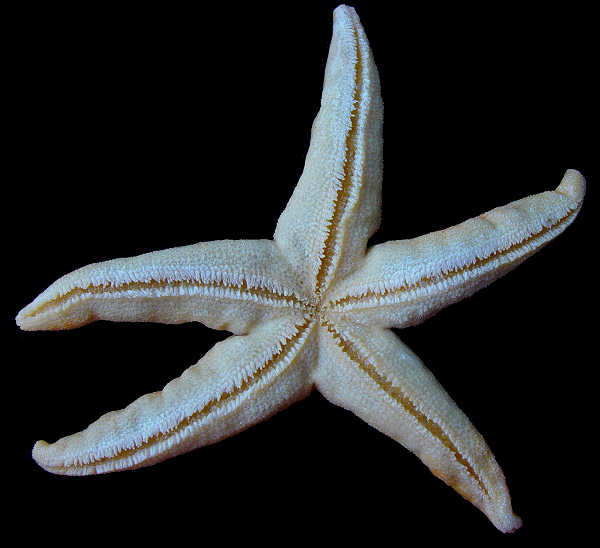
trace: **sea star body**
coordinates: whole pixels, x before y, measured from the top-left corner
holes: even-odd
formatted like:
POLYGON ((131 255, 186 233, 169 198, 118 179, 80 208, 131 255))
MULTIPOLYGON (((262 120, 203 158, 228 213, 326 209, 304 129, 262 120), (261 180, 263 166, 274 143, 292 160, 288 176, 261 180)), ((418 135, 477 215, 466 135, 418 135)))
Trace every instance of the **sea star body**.
POLYGON ((483 438, 422 363, 389 328, 416 325, 443 308, 470 295, 512 269, 560 233, 576 218, 586 186, 579 172, 569 169, 557 190, 527 197, 445 230, 410 240, 393 241, 367 248, 367 242, 379 226, 382 176, 382 103, 377 72, 366 36, 354 9, 341 5, 335 12, 333 37, 326 69, 321 109, 313 125, 311 142, 302 176, 277 225, 273 240, 223 240, 192 245, 89 265, 61 278, 18 314, 17 323, 26 330, 75 328, 97 320, 178 323, 193 321, 234 333, 159 392, 143 396, 124 409, 104 415, 85 430, 52 443, 37 442, 32 456, 50 472, 75 475, 101 473, 145 466, 228 437, 268 417, 317 389, 329 400, 351 411, 416 454, 438 476, 482 510, 501 531, 512 531, 521 524, 512 511, 504 476, 483 438))

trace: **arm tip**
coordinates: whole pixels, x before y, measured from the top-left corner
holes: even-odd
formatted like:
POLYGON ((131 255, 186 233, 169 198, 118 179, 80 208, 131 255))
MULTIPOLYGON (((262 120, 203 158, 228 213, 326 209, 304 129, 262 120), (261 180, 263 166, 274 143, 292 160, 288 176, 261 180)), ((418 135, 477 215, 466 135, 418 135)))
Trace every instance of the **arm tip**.
POLYGON ((578 204, 580 204, 584 198, 586 187, 586 183, 584 178, 578 170, 568 169, 559 185, 556 189, 556 192, 565 196, 571 199, 578 204))

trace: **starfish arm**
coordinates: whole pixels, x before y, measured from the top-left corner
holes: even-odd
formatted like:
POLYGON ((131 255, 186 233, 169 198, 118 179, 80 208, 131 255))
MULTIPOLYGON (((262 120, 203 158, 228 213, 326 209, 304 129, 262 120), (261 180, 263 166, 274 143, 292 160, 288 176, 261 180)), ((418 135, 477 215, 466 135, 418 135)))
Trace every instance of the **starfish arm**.
POLYGON ((453 227, 410 240, 395 241, 377 245, 370 249, 361 268, 330 291, 328 308, 333 312, 351 315, 355 321, 374 322, 384 326, 404 327, 417 324, 449 305, 471 295, 514 268, 562 232, 575 218, 581 206, 585 191, 585 181, 577 171, 569 170, 556 190, 531 196, 491 211, 453 227))
POLYGON ((383 109, 378 75, 365 33, 354 10, 346 6, 340 6, 335 10, 333 36, 326 68, 321 108, 313 124, 311 142, 302 176, 286 208, 279 219, 275 234, 275 242, 283 250, 291 264, 304 274, 304 285, 317 296, 325 290, 335 275, 343 275, 352 269, 356 260, 363 256, 368 239, 379 226, 380 216, 380 195, 382 172, 382 117, 383 109))
POLYGON ((272 315, 287 309, 302 307, 295 280, 276 246, 270 240, 222 240, 163 250, 129 258, 122 258, 89 265, 64 276, 52 285, 19 313, 16 320, 23 330, 50 330, 75 328, 97 320, 175 323, 198 321, 216 329, 227 329, 235 333, 244 333, 265 315, 272 315))
POLYGON ((520 527, 521 520, 513 514, 509 495, 504 476, 483 438, 415 354, 389 330, 350 324, 326 322, 318 349, 323 361, 316 374, 316 388, 330 401, 352 411, 368 423, 394 439, 418 456, 432 472, 484 512, 497 528, 506 533, 520 527))
POLYGON ((83 431, 63 438, 52 445, 40 440, 34 447, 33 456, 39 465, 53 473, 68 475, 89 475, 147 466, 230 436, 268 417, 309 393, 312 387, 304 362, 313 360, 311 340, 312 322, 299 316, 266 322, 246 336, 232 336, 215 346, 195 365, 186 370, 182 376, 167 384, 163 390, 143 396, 123 410, 107 413, 83 431))

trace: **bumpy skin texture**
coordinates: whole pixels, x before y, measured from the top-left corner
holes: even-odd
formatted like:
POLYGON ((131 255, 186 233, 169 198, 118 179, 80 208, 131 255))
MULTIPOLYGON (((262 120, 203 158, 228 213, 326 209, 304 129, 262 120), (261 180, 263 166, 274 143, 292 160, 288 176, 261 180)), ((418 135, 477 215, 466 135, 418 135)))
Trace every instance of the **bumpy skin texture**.
POLYGON ((312 139, 303 174, 278 223, 273 240, 214 241, 90 265, 61 278, 18 314, 17 323, 25 330, 75 328, 97 320, 176 323, 197 321, 215 329, 227 329, 234 334, 218 345, 160 392, 144 395, 125 409, 104 415, 85 430, 49 444, 40 440, 32 453, 39 465, 54 473, 76 475, 100 473, 145 466, 222 439, 264 419, 317 388, 327 399, 351 411, 416 454, 433 472, 483 511, 500 531, 512 531, 520 526, 520 519, 513 514, 504 477, 485 441, 423 364, 388 328, 416 325, 444 307, 470 295, 511 270, 560 233, 573 221, 582 203, 586 184, 579 173, 570 169, 556 190, 525 198, 445 230, 410 240, 392 241, 366 249, 367 241, 379 226, 382 171, 382 103, 377 72, 364 31, 354 9, 341 5, 335 12, 333 38, 327 65, 321 109, 313 126, 312 139))

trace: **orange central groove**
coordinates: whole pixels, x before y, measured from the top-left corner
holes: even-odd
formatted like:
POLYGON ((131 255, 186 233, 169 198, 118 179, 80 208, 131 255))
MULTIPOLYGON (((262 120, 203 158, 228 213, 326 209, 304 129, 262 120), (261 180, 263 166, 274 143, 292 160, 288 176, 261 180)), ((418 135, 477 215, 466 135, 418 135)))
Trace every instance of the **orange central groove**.
POLYGON ((74 467, 84 467, 90 465, 95 465, 107 462, 126 459, 143 450, 163 442, 182 433, 186 428, 192 428, 202 421, 212 413, 223 407, 229 402, 247 392, 260 381, 292 352, 296 344, 308 330, 313 322, 307 318, 304 323, 298 326, 295 334, 284 341, 279 350, 273 354, 242 381, 239 386, 234 386, 231 391, 224 391, 211 399, 201 408, 178 422, 164 431, 160 431, 144 440, 133 441, 133 447, 111 447, 113 454, 97 455, 89 454, 79 457, 70 465, 74 467))
POLYGON ((355 344, 340 333, 330 324, 325 320, 321 323, 337 341, 340 348, 360 370, 367 374, 378 386, 433 436, 452 452, 459 463, 464 466, 483 490, 488 497, 489 495, 485 485, 466 457, 463 456, 442 427, 416 408, 414 404, 404 392, 378 371, 376 366, 367 359, 360 351, 355 344))

